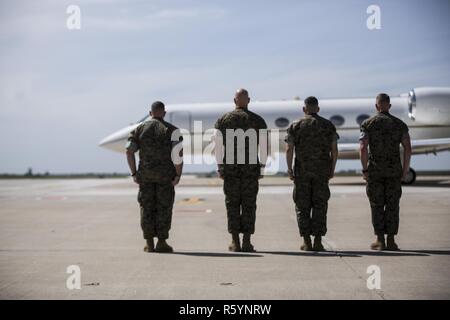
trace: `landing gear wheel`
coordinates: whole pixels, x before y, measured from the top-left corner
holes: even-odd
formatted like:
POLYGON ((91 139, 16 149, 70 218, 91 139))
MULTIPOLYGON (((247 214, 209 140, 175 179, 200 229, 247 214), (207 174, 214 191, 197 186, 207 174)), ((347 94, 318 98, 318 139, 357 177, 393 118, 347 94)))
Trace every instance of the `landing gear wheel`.
POLYGON ((416 180, 416 173, 414 169, 410 168, 408 172, 408 173, 405 178, 402 182, 402 183, 406 185, 410 185, 414 183, 416 180))

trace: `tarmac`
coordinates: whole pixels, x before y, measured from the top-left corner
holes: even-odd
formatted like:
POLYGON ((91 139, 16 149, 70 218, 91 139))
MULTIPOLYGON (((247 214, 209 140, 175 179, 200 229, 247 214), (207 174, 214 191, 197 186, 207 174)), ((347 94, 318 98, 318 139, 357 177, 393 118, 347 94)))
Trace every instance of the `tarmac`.
POLYGON ((226 215, 221 180, 214 178, 198 178, 186 176, 176 190, 176 199, 169 242, 176 249, 174 254, 146 253, 139 223, 138 188, 129 178, 103 179, 20 179, 0 180, 0 299, 370 299, 450 299, 450 177, 419 177, 415 186, 404 186, 401 200, 400 229, 397 239, 401 252, 371 251, 369 247, 374 238, 365 186, 361 177, 336 177, 332 181, 328 215, 328 232, 325 239, 326 253, 300 252, 300 240, 292 198, 292 183, 285 177, 267 177, 261 180, 257 211, 256 230, 253 240, 257 253, 232 253, 227 251, 230 238, 226 226, 226 215), (80 290, 68 285, 68 267, 74 265, 80 268, 80 290), (374 276, 378 276, 380 286, 374 286, 374 276))

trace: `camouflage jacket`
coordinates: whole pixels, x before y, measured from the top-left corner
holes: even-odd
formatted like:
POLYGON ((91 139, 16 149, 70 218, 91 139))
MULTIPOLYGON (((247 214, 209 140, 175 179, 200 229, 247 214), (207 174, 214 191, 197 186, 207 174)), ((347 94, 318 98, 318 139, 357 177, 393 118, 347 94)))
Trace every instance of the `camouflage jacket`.
POLYGON ((366 120, 361 125, 361 132, 360 139, 368 139, 369 149, 369 162, 368 166, 369 172, 369 176, 386 177, 400 177, 402 174, 402 167, 400 157, 400 144, 405 135, 408 133, 408 126, 402 121, 389 113, 379 112, 377 114, 366 120))
POLYGON ((175 177, 176 173, 175 167, 171 157, 172 149, 176 144, 182 142, 182 136, 180 135, 178 141, 172 141, 172 135, 178 128, 162 119, 157 118, 153 118, 144 122, 129 134, 128 141, 126 148, 135 152, 139 150, 139 163, 137 175, 137 179, 139 183, 155 182, 158 183, 169 183, 175 177))
POLYGON ((215 128, 221 132, 223 140, 223 164, 219 165, 219 169, 224 174, 233 174, 234 171, 239 172, 243 165, 249 174, 260 175, 260 160, 258 157, 258 148, 261 136, 264 132, 259 131, 267 129, 267 125, 265 121, 262 117, 251 111, 241 108, 236 109, 223 115, 216 121, 215 128), (239 136, 227 141, 227 130, 231 134, 239 135, 238 129, 242 129, 242 132, 253 136, 255 139, 242 137, 241 144, 238 142, 239 136), (227 162, 227 148, 232 148, 229 144, 233 141, 234 147, 233 160, 227 162))
POLYGON ((331 154, 332 144, 339 139, 335 126, 328 120, 315 113, 310 115, 305 115, 304 118, 294 121, 287 130, 286 143, 294 145, 295 149, 295 170, 296 174, 311 173, 325 176, 329 176, 331 171, 331 154))

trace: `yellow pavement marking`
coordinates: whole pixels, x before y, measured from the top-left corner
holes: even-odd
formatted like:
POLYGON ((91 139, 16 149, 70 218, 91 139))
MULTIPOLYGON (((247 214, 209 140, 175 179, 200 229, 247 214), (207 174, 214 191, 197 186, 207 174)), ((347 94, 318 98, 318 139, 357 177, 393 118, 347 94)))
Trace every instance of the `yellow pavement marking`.
POLYGON ((204 199, 196 197, 190 197, 192 198, 187 198, 183 199, 180 201, 178 202, 181 204, 198 204, 204 202, 204 199))

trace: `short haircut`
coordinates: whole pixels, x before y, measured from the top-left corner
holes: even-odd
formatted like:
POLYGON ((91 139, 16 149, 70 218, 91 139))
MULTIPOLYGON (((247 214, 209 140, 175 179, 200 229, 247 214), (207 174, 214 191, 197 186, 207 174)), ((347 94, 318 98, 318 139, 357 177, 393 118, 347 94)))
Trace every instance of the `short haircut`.
POLYGON ((316 97, 312 96, 308 97, 304 100, 304 102, 305 106, 308 107, 317 107, 318 105, 318 99, 316 97))
POLYGON ((151 106, 151 110, 152 112, 163 111, 165 110, 165 106, 163 102, 159 101, 155 101, 151 106))
POLYGON ((376 99, 377 103, 385 103, 389 104, 390 102, 390 98, 388 94, 384 93, 381 93, 377 95, 376 99))
POLYGON ((248 91, 246 89, 242 88, 238 89, 236 92, 236 96, 238 96, 243 95, 248 97, 249 95, 248 91))

